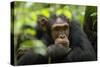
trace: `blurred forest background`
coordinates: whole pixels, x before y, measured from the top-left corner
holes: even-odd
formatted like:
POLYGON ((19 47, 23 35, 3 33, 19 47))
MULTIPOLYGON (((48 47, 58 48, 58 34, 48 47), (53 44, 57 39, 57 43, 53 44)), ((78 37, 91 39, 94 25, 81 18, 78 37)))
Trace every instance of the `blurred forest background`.
POLYGON ((35 36, 38 33, 35 30, 36 24, 37 26, 38 15, 42 15, 48 18, 50 17, 50 15, 54 14, 58 15, 63 14, 70 19, 70 20, 75 19, 79 21, 82 29, 84 29, 84 30, 88 36, 88 37, 92 44, 96 52, 97 48, 96 49, 97 45, 97 7, 95 6, 90 6, 76 5, 60 4, 50 3, 52 4, 48 3, 41 3, 25 2, 19 2, 15 1, 17 2, 12 2, 11 5, 11 34, 12 38, 11 38, 13 42, 10 42, 13 44, 14 48, 14 55, 15 59, 14 57, 15 64, 17 63, 16 56, 16 52, 21 49, 22 50, 33 47, 37 48, 36 51, 37 52, 41 54, 45 54, 45 51, 46 47, 41 40, 36 39, 35 36))

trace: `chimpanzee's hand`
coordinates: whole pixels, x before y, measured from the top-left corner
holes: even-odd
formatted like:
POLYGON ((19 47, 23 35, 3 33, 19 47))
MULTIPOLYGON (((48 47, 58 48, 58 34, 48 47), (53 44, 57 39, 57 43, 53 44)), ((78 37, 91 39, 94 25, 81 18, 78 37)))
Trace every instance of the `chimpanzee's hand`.
POLYGON ((54 45, 50 45, 48 48, 48 56, 52 59, 50 60, 54 60, 52 61, 63 59, 66 55, 67 57, 68 52, 72 49, 68 47, 65 47, 59 44, 60 45, 56 44, 58 45, 52 44, 54 45))

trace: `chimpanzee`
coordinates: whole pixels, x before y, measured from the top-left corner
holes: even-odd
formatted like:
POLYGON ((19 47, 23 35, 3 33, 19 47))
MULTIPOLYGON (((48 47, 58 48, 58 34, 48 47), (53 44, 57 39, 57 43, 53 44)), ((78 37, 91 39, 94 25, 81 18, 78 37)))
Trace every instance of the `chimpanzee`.
POLYGON ((41 34, 40 39, 44 39, 43 40, 47 46, 47 54, 45 56, 41 55, 40 55, 37 53, 32 52, 30 51, 26 53, 26 54, 22 56, 18 63, 19 65, 23 65, 28 64, 28 65, 33 64, 38 64, 55 63, 70 62, 85 61, 93 61, 97 59, 95 55, 95 53, 86 35, 82 29, 81 28, 78 22, 76 21, 70 21, 63 15, 58 16, 54 15, 52 15, 49 19, 48 21, 46 18, 42 18, 42 20, 40 22, 45 25, 44 23, 45 22, 46 24, 47 25, 43 27, 43 25, 39 28, 41 29, 37 28, 39 29, 37 30, 44 29, 44 27, 45 27, 45 30, 43 30, 40 32, 39 33, 43 32, 42 33, 44 34, 41 34), (52 39, 51 40, 51 41, 48 40, 52 39))
POLYGON ((49 21, 48 20, 49 24, 48 24, 49 26, 47 27, 50 27, 49 34, 52 38, 54 42, 50 44, 54 44, 49 46, 48 47, 48 53, 51 58, 51 63, 63 62, 67 62, 80 61, 85 61, 96 60, 95 53, 91 45, 91 44, 88 39, 86 35, 82 29, 81 28, 78 22, 76 21, 71 21, 71 22, 63 15, 58 16, 54 15, 52 16, 51 17, 49 21))

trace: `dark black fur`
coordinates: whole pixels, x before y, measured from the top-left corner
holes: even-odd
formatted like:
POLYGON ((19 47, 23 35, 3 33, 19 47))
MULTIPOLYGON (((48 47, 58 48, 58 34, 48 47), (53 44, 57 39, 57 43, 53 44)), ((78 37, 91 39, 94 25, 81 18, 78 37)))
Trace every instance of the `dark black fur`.
POLYGON ((71 35, 70 39, 71 43, 70 41, 70 47, 73 49, 71 51, 66 58, 65 62, 66 61, 72 61, 70 62, 77 61, 91 61, 96 60, 95 52, 94 51, 91 45, 91 44, 88 39, 86 35, 82 29, 81 28, 79 23, 75 21, 73 21, 71 22, 71 26, 70 35, 71 35))

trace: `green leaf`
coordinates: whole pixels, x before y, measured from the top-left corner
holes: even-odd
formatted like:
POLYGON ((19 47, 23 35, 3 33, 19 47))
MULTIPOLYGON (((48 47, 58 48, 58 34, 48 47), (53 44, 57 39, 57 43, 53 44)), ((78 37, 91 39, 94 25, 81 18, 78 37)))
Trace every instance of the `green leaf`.
POLYGON ((33 42, 32 40, 28 40, 23 42, 19 45, 21 45, 20 49, 23 49, 32 48, 34 43, 33 42))
POLYGON ((45 9, 43 9, 41 10, 41 14, 47 17, 49 17, 50 16, 49 11, 46 7, 45 9))
POLYGON ((36 31, 31 29, 26 29, 24 33, 27 34, 29 34, 33 36, 36 35, 36 31))
POLYGON ((63 10, 62 9, 58 9, 56 12, 56 15, 59 15, 63 13, 63 10))
POLYGON ((64 11, 64 15, 70 19, 72 19, 72 15, 70 11, 68 10, 64 10, 63 13, 64 11))

